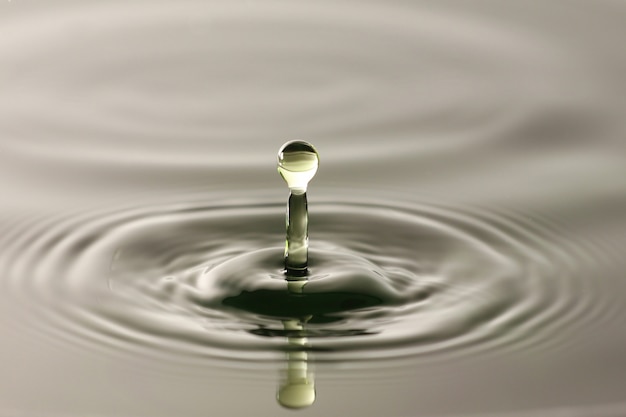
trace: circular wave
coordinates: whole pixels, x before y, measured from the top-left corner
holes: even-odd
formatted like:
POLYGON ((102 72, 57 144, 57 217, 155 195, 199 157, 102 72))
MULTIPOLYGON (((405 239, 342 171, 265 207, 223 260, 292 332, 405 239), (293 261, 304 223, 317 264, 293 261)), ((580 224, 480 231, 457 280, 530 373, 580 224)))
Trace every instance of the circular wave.
POLYGON ((289 349, 289 337, 308 337, 306 349, 315 352, 316 361, 355 361, 407 357, 418 359, 537 347, 562 342, 572 330, 609 313, 610 302, 603 282, 589 282, 584 269, 593 255, 561 236, 544 222, 508 213, 424 203, 390 203, 348 197, 318 201, 311 206, 310 221, 311 250, 309 280, 300 293, 291 293, 282 273, 282 249, 278 246, 284 239, 284 206, 256 199, 256 203, 235 203, 215 197, 175 204, 157 204, 116 211, 76 213, 64 219, 49 219, 36 223, 15 221, 3 234, 5 250, 0 260, 5 272, 4 286, 16 302, 31 305, 25 324, 55 337, 112 351, 127 352, 198 364, 223 360, 260 362, 276 359, 276 352, 289 349), (304 325, 292 332, 287 322, 298 319, 304 325))
POLYGON ((0 105, 3 117, 0 130, 6 152, 46 161, 107 166, 170 166, 227 168, 262 165, 268 141, 307 136, 322 148, 333 147, 326 160, 347 162, 396 157, 450 148, 456 150, 496 137, 520 116, 511 103, 523 103, 528 88, 517 75, 520 68, 531 74, 533 62, 551 62, 554 55, 547 41, 469 16, 459 16, 422 7, 418 9, 361 4, 356 15, 352 4, 321 3, 299 4, 271 1, 243 7, 226 3, 162 2, 128 5, 124 3, 57 8, 19 15, 4 24, 0 52, 12 65, 0 70, 4 101, 0 105), (387 146, 391 138, 397 146, 387 146))

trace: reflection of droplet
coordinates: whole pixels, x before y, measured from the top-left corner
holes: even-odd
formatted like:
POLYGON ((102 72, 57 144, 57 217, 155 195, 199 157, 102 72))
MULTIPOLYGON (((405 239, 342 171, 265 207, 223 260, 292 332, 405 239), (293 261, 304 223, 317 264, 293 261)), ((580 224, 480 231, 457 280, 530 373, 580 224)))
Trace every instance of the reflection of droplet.
MULTIPOLYGON (((310 406, 315 402, 315 387, 313 374, 309 371, 308 362, 308 355, 306 351, 297 349, 288 353, 286 375, 286 379, 281 385, 278 391, 277 397, 278 403, 287 408, 298 409, 310 406)), ((304 326, 302 321, 298 320, 284 320, 283 324, 285 331, 303 331, 304 326)), ((292 347, 303 349, 307 346, 307 339, 303 337, 288 337, 288 342, 292 347)))
MULTIPOLYGON (((280 388, 278 395, 278 400, 281 405, 288 408, 304 408, 312 405, 315 399, 315 389, 313 384, 311 384, 306 377, 292 378, 295 379, 299 379, 298 382, 288 384, 280 388)), ((306 370, 301 373, 306 374, 306 370)))
POLYGON ((311 144, 303 141, 289 141, 280 148, 278 155, 278 171, 285 180, 290 190, 304 192, 309 182, 315 175, 319 164, 319 157, 317 152, 311 144))

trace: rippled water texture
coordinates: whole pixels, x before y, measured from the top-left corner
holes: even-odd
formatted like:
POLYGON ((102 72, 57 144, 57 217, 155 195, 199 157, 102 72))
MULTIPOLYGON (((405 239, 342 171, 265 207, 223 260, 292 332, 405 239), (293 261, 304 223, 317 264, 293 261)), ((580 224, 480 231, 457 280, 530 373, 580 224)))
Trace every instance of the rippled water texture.
POLYGON ((14 0, 0 4, 0 290, 0 416, 273 416, 293 413, 277 405, 276 394, 316 392, 314 405, 298 414, 316 416, 621 416, 626 414, 626 288, 623 249, 626 244, 626 114, 625 5, 609 0, 589 2, 433 2, 269 1, 260 3, 203 1, 157 2, 33 1, 14 0), (320 167, 308 190, 310 249, 308 283, 286 282, 282 269, 287 188, 276 171, 276 150, 288 139, 310 140, 320 152, 320 167))

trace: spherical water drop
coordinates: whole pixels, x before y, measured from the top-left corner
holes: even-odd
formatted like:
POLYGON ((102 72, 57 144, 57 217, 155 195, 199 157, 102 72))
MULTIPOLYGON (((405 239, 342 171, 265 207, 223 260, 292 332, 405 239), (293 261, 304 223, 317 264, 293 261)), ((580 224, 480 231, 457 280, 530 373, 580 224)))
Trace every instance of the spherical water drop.
POLYGON ((317 152, 312 145, 304 141, 293 140, 286 143, 280 148, 278 155, 278 171, 287 183, 290 190, 298 192, 305 192, 309 181, 315 176, 319 162, 319 157, 317 152))

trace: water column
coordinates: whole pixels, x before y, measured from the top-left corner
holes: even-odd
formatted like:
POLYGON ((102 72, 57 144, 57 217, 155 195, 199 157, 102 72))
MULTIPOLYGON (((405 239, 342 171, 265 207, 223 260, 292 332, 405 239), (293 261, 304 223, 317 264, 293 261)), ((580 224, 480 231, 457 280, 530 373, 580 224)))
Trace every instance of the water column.
MULTIPOLYGON (((296 294, 301 293, 306 281, 308 262, 308 227, 307 186, 316 173, 319 162, 318 153, 312 145, 303 141, 291 141, 284 144, 278 152, 278 171, 288 185, 290 192, 287 208, 286 220, 285 273, 289 292, 296 294)), ((290 349, 287 355, 287 366, 284 379, 279 389, 277 397, 279 403, 288 408, 303 408, 311 405, 315 399, 314 378, 308 366, 307 339, 304 335, 304 326, 308 318, 283 320, 283 324, 287 337, 290 349)))
POLYGON ((285 272, 288 280, 306 276, 308 261, 308 213, 306 192, 309 181, 313 178, 317 170, 319 162, 318 153, 312 145, 303 141, 291 141, 284 144, 280 149, 278 155, 278 171, 286 182, 290 191, 286 219, 285 272))

